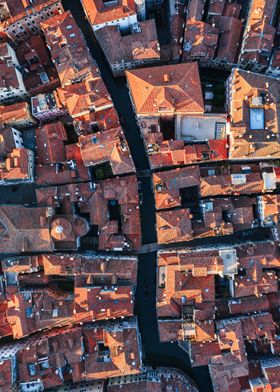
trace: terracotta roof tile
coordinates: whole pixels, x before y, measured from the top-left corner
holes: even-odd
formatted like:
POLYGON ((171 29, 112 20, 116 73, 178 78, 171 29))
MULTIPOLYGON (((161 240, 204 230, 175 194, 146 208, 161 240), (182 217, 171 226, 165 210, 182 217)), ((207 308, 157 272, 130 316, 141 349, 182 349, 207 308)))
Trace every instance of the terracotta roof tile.
POLYGON ((107 109, 113 106, 111 98, 104 83, 100 77, 96 77, 92 72, 89 72, 87 78, 83 82, 70 85, 57 89, 57 93, 62 104, 66 107, 68 112, 73 119, 87 114, 93 110, 97 111, 107 109))
POLYGON ((77 277, 76 280, 74 292, 75 297, 74 318, 75 322, 79 322, 79 320, 87 321, 112 319, 116 318, 133 316, 133 286, 128 286, 94 287, 87 286, 84 277, 77 277))
POLYGON ((273 78, 258 74, 235 69, 233 70, 229 80, 230 98, 231 102, 229 108, 231 118, 230 141, 230 158, 235 159, 246 158, 253 158, 270 157, 277 158, 280 154, 278 131, 279 116, 278 109, 278 103, 280 99, 279 88, 279 81, 273 78), (255 125, 250 123, 250 113, 255 109, 264 114, 264 122, 257 126, 262 128, 257 130, 252 129, 255 125), (255 106, 254 100, 260 100, 259 106, 255 106))
POLYGON ((222 160, 227 159, 227 151, 228 149, 226 140, 210 140, 204 143, 191 145, 185 144, 183 140, 163 140, 163 134, 159 132, 155 133, 149 133, 144 135, 146 147, 150 163, 152 168, 156 168, 187 164, 199 162, 207 160, 222 160), (207 155, 208 159, 204 159, 207 155))
POLYGON ((2 166, 0 170, 0 178, 4 183, 15 182, 30 182, 28 183, 34 182, 34 177, 33 168, 32 164, 34 160, 34 156, 33 151, 25 148, 15 148, 9 153, 8 153, 2 166))
POLYGON ((36 120, 31 116, 30 105, 26 102, 21 102, 8 105, 4 106, 0 106, 0 120, 4 126, 10 127, 14 127, 18 129, 24 128, 29 126, 33 126, 36 124, 36 120))
POLYGON ((194 19, 199 21, 202 20, 203 12, 204 14, 204 9, 205 1, 203 0, 190 0, 189 4, 188 2, 187 13, 187 19, 194 19))
POLYGON ((269 340, 272 340, 275 333, 275 326, 272 317, 270 313, 266 312, 246 317, 241 320, 242 324, 243 335, 250 340, 254 340, 264 336, 269 340))
POLYGON ((124 177, 108 179, 92 185, 86 184, 71 184, 64 186, 49 188, 45 188, 37 190, 38 200, 40 205, 47 205, 55 207, 62 206, 66 211, 70 212, 72 203, 78 203, 79 213, 84 214, 88 214, 90 225, 95 225, 98 229, 98 246, 100 250, 127 249, 139 249, 141 241, 141 229, 139 209, 139 200, 137 180, 135 176, 128 176, 124 177))
POLYGON ((230 16, 217 16, 213 18, 213 22, 219 30, 220 38, 218 44, 218 49, 216 57, 220 59, 228 61, 230 63, 237 63, 237 58, 240 38, 241 36, 242 24, 241 20, 237 19, 236 17, 230 16))
POLYGON ((189 377, 188 377, 182 372, 177 369, 157 367, 157 369, 155 370, 149 367, 142 370, 140 377, 126 379, 124 383, 123 380, 119 378, 110 380, 107 388, 108 392, 118 392, 121 384, 121 388, 122 392, 167 392, 172 390, 176 390, 176 392, 197 392, 197 388, 189 377))
POLYGON ((58 123, 47 124, 36 130, 37 157, 37 163, 44 165, 48 165, 52 163, 64 162, 66 159, 65 143, 67 140, 67 135, 64 127, 62 123, 58 122, 58 123))
POLYGON ((20 253, 23 251, 51 251, 53 248, 49 230, 49 220, 48 216, 49 212, 48 208, 33 208, 32 210, 32 214, 30 214, 31 210, 28 208, 20 206, 12 206, 1 206, 0 211, 0 219, 2 228, 1 233, 0 245, 1 253, 13 253, 15 252, 20 253))
POLYGON ((272 25, 276 5, 276 1, 253 0, 249 12, 240 55, 239 57, 239 61, 246 64, 251 61, 259 63, 267 64, 269 57, 262 52, 271 53, 275 33, 275 29, 272 25))
POLYGON ((47 49, 44 39, 39 35, 35 35, 22 42, 16 49, 16 55, 20 65, 25 71, 23 74, 23 78, 25 86, 30 95, 36 95, 40 93, 52 90, 59 86, 59 81, 58 76, 47 49))
POLYGON ((92 26, 121 19, 126 18, 131 15, 135 15, 136 9, 135 3, 131 0, 123 0, 116 5, 104 5, 103 0, 82 0, 82 4, 88 19, 92 26))
POLYGON ((192 342, 190 345, 190 357, 192 366, 205 366, 209 364, 212 357, 220 354, 220 350, 218 342, 214 341, 212 342, 204 342, 206 343, 198 342, 192 342))
POLYGON ((164 259, 159 259, 158 274, 157 305, 157 311, 158 317, 180 316, 185 303, 196 307, 196 304, 207 302, 214 302, 215 298, 214 275, 207 275, 207 270, 205 267, 203 273, 201 273, 201 266, 194 265, 193 270, 193 275, 187 272, 192 269, 191 262, 183 264, 184 260, 182 258, 182 266, 180 260, 176 259, 176 254, 175 256, 174 265, 165 264, 164 259))
POLYGON ((180 206, 181 204, 180 194, 179 190, 182 188, 195 187, 199 187, 200 181, 200 177, 199 168, 196 166, 191 166, 180 169, 176 169, 168 171, 162 172, 157 172, 153 174, 153 180, 155 188, 155 194, 156 208, 159 209, 171 207, 180 206))
POLYGON ((123 62, 130 62, 130 61, 147 59, 160 60, 159 45, 157 38, 156 26, 154 20, 152 19, 137 23, 139 27, 139 32, 132 31, 130 35, 121 36, 120 32, 117 26, 106 26, 96 31, 95 34, 100 45, 110 65, 111 65, 123 62))
POLYGON ((68 85, 75 81, 86 77, 91 68, 93 73, 98 74, 97 65, 94 71, 92 66, 94 62, 86 45, 84 38, 73 17, 69 10, 59 15, 56 15, 41 23, 41 29, 42 29, 48 46, 62 86, 68 85))
POLYGON ((159 243, 167 243, 172 242, 187 241, 192 239, 192 229, 190 217, 190 211, 187 209, 182 209, 178 210, 168 211, 163 211, 156 214, 157 226, 157 231, 158 239, 159 243))
POLYGON ((191 19, 186 22, 186 26, 185 30, 184 41, 183 61, 188 61, 192 59, 197 59, 201 58, 205 59, 210 58, 210 59, 214 58, 216 48, 218 44, 219 32, 218 28, 211 25, 202 21, 191 19))
POLYGON ((110 108, 98 111, 93 111, 78 117, 74 119, 74 125, 75 129, 78 134, 83 135, 92 134, 96 128, 96 126, 99 131, 103 131, 119 127, 119 118, 115 108, 111 106, 110 108))
MULTIPOLYGON (((61 3, 56 0, 34 0, 32 5, 34 6, 30 10, 30 2, 23 0, 1 0, 1 3, 5 2, 7 5, 7 11, 4 18, 2 22, 2 26, 0 26, 4 28, 11 27, 18 21, 19 21, 28 15, 33 14, 33 10, 38 15, 41 10, 52 5, 52 4, 57 3, 59 6, 60 10, 63 9, 61 3)), ((59 10, 56 10, 54 6, 53 11, 59 12, 59 10)))
POLYGON ((135 172, 134 164, 127 144, 123 132, 119 126, 118 128, 96 133, 94 135, 80 136, 79 139, 79 144, 81 151, 81 155, 85 166, 87 167, 101 164, 107 162, 110 164, 113 174, 117 175, 126 173, 135 172))
POLYGON ((179 113, 183 114, 196 113, 204 113, 204 106, 199 76, 197 63, 190 63, 188 64, 182 64, 172 65, 150 68, 144 68, 126 72, 129 86, 137 115, 147 115, 163 113, 179 113))
POLYGON ((233 299, 228 301, 228 306, 230 314, 234 315, 237 314, 243 314, 254 313, 256 310, 261 311, 267 311, 270 307, 270 306, 267 295, 263 295, 259 297, 254 296, 244 297, 237 299, 233 299))

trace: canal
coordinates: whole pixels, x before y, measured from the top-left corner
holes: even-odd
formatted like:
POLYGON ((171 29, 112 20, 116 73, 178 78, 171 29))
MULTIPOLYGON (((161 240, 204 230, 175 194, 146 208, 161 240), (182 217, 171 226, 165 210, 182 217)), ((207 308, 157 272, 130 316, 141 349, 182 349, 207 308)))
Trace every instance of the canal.
MULTIPOLYGON (((127 87, 125 78, 113 78, 104 56, 97 43, 88 22, 86 21, 84 12, 79 0, 63 0, 64 9, 71 11, 85 38, 88 46, 101 71, 101 75, 113 100, 116 109, 119 115, 124 121, 124 130, 137 171, 137 174, 143 196, 143 202, 141 206, 142 233, 142 240, 143 244, 148 244, 156 241, 155 218, 155 206, 150 177, 141 177, 141 171, 149 169, 149 163, 145 152, 144 145, 136 120, 131 103, 127 87)), ((211 382, 207 367, 191 368, 188 355, 179 347, 177 343, 167 343, 163 344, 159 342, 156 314, 156 252, 139 255, 138 283, 137 287, 135 311, 138 317, 143 346, 144 364, 155 366, 173 366, 182 370, 195 380, 201 392, 205 392, 212 391, 211 382)))

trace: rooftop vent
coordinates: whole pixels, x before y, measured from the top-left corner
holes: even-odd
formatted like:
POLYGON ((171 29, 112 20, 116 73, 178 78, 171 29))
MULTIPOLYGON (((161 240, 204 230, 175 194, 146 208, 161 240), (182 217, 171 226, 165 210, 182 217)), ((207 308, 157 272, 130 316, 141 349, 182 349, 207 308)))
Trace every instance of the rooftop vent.
POLYGON ((257 97, 253 97, 252 100, 252 106, 254 106, 258 107, 263 105, 263 98, 260 96, 255 96, 257 97))

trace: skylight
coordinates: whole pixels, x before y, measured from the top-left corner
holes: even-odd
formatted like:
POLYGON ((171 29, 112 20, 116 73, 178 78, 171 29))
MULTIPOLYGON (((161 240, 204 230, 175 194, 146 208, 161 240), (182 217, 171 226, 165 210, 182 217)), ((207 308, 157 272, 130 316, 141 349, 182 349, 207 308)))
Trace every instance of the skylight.
POLYGON ((251 130, 263 130, 264 128, 264 110, 261 108, 251 108, 250 111, 250 126, 251 130))

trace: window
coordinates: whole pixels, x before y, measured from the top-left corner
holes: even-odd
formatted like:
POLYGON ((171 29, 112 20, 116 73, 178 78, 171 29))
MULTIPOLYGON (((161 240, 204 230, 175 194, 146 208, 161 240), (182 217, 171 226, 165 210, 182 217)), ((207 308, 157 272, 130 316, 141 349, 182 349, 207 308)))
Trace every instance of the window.
POLYGON ((33 314, 33 310, 32 307, 29 307, 25 309, 25 314, 27 318, 31 318, 33 314))
POLYGON ((39 363, 39 367, 41 371, 45 370, 49 368, 49 360, 47 359, 42 359, 44 360, 40 360, 39 363))
POLYGON ((31 363, 27 364, 27 366, 29 373, 31 376, 35 376, 37 372, 36 370, 36 366, 35 363, 31 363))

